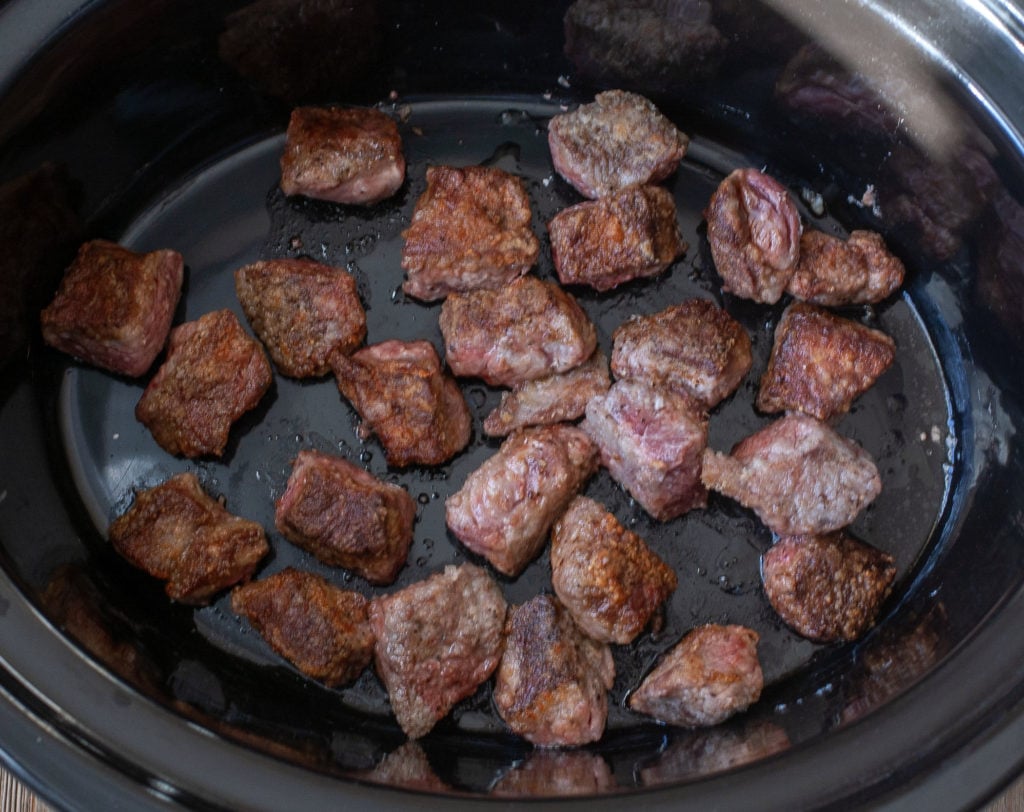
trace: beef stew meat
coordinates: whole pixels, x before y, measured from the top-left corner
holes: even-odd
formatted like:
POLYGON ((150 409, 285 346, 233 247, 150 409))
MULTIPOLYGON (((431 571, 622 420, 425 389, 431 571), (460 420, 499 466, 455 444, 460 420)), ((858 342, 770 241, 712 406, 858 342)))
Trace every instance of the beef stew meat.
POLYGON ((445 348, 446 361, 453 374, 459 377, 480 377, 489 385, 510 387, 520 383, 567 371, 578 366, 591 357, 597 345, 596 328, 574 298, 553 282, 543 281, 534 276, 524 276, 498 290, 480 290, 450 295, 442 306, 439 322, 445 348))
POLYGON ((606 394, 591 399, 587 406, 585 419, 581 426, 599 447, 601 464, 656 519, 666 521, 706 504, 707 492, 701 481, 701 460, 707 441, 707 421, 698 404, 687 396, 663 387, 633 380, 621 380, 615 382, 606 394))
POLYGON ((810 229, 802 234, 800 242, 800 257, 794 274, 788 283, 787 292, 795 298, 828 307, 877 303, 887 298, 902 285, 905 275, 904 264, 888 250, 882 237, 875 232, 864 230, 853 230, 846 241, 818 230, 810 229))
POLYGON ((463 486, 446 500, 446 520, 448 528, 471 551, 486 558, 499 572, 509 576, 517 576, 544 546, 550 528, 576 494, 597 470, 597 447, 584 432, 572 426, 559 425, 531 428, 515 433, 505 440, 498 451, 468 476, 463 486))
POLYGON ((761 379, 755 407, 763 412, 799 411, 825 421, 847 412, 854 400, 870 388, 895 359, 895 344, 888 335, 810 304, 796 301, 787 307, 776 329, 773 347, 766 371, 761 379))
POLYGON ((367 598, 355 592, 339 588, 320 576, 289 567, 268 577, 235 588, 231 595, 231 605, 234 612, 247 618, 276 652, 292 663, 304 674, 331 687, 343 686, 353 682, 372 661, 374 642, 369 623, 367 598))
POLYGON ((329 357, 334 351, 349 354, 359 347, 366 335, 366 317, 353 276, 343 270, 308 260, 290 259, 274 259, 248 264, 235 272, 235 291, 249 322, 281 373, 294 378, 319 377, 330 373, 329 357))
POLYGON ((297 456, 285 491, 276 503, 275 522, 277 529, 292 543, 310 552, 326 565, 347 568, 373 584, 388 584, 394 581, 406 561, 413 534, 416 506, 411 496, 401 487, 384 482, 343 458, 312 450, 302 450, 297 456))
POLYGON ((669 724, 687 727, 705 727, 715 725, 744 710, 757 701, 763 688, 763 674, 757 653, 758 633, 744 626, 708 624, 693 630, 665 655, 629 698, 629 708, 669 724))
POLYGON ((583 202, 560 211, 548 223, 553 263, 561 283, 587 285, 599 291, 607 291, 629 281, 658 275, 687 250, 687 244, 682 238, 676 215, 675 201, 671 194, 661 186, 635 185, 626 187, 598 200, 583 202))
POLYGON ((556 594, 583 632, 598 642, 629 644, 640 634, 678 585, 677 574, 637 534, 623 527, 616 517, 592 499, 578 495, 556 522, 551 533, 552 584, 556 594))
POLYGON ((298 195, 351 205, 371 205, 393 196, 404 183, 405 165, 400 134, 395 121, 382 112, 373 108, 299 107, 291 112, 281 161, 281 188, 286 196, 298 195))
POLYGON ((539 747, 577 746, 597 741, 603 734, 607 718, 608 702, 607 693, 614 681, 614 664, 609 647, 586 636, 555 597, 543 593, 510 610, 505 630, 506 640, 505 651, 496 674, 493 696, 498 713, 512 731, 539 747))
POLYGON ((686 152, 690 140, 647 99, 637 94, 618 90, 611 90, 597 94, 594 102, 580 106, 575 110, 552 118, 548 126, 548 140, 553 164, 557 172, 587 198, 605 197, 629 185, 655 183, 673 174, 686 152))
POLYGON ((113 548, 132 565, 165 582, 165 592, 173 600, 192 605, 205 605, 217 593, 249 578, 270 549, 263 529, 259 524, 230 514, 221 503, 205 493, 195 475, 189 472, 176 475, 160 485, 138 492, 131 507, 110 525, 108 535, 113 548))
POLYGON ((780 419, 738 443, 730 456, 708 449, 704 454, 701 478, 706 486, 731 498, 754 511, 768 528, 779 535, 828 533, 851 524, 862 509, 872 502, 883 486, 871 455, 853 441, 839 435, 824 423, 806 415, 794 414, 780 419))
POLYGON ((706 409, 711 409, 735 391, 752 366, 751 340, 743 327, 721 308, 706 299, 689 299, 651 315, 631 317, 613 332, 612 370, 618 379, 636 379, 664 385, 692 397, 706 409))
POLYGON ((780 299, 796 269, 800 254, 801 223, 799 214, 785 187, 773 178, 751 167, 734 171, 724 179, 712 196, 705 213, 708 240, 716 269, 723 281, 723 290, 739 297, 772 305, 780 299))
POLYGON ((260 344, 248 335, 233 313, 226 309, 205 314, 198 319, 178 326, 171 331, 166 359, 146 388, 135 409, 136 418, 149 429, 157 443, 168 453, 193 458, 209 455, 222 456, 233 422, 256 406, 270 387, 273 380, 271 367, 260 344))
POLYGON ((433 344, 425 340, 409 341, 389 340, 361 349, 349 356, 336 351, 330 358, 340 391, 351 403, 363 420, 362 433, 377 435, 389 464, 398 467, 413 465, 437 465, 449 460, 469 443, 471 432, 471 418, 467 404, 456 382, 444 371, 433 344))
POLYGON ((46 343, 89 364, 115 373, 133 377, 141 376, 150 368, 166 342, 181 291, 184 270, 183 257, 172 249, 138 253, 103 239, 83 243, 65 274, 54 299, 41 313, 42 334, 46 343))
POLYGON ((417 201, 410 225, 402 234, 405 239, 400 263, 407 275, 402 289, 410 296, 425 301, 439 300, 454 292, 500 288, 527 272, 538 259, 540 245, 531 228, 532 215, 528 196, 522 179, 495 167, 473 166, 464 167, 434 166, 426 169, 427 188, 417 201))
POLYGON ((374 660, 377 672, 387 688, 392 708, 403 731, 412 739, 424 736, 461 700, 471 695, 494 671, 501 657, 504 645, 503 631, 507 606, 501 590, 485 570, 471 564, 449 565, 443 571, 394 593, 378 596, 371 601, 369 612, 371 627, 375 637, 374 660))
POLYGON ((896 568, 892 556, 840 531, 823 535, 786 536, 778 540, 762 557, 762 576, 765 594, 772 606, 786 624, 803 636, 818 642, 853 641, 872 626, 882 603, 888 595, 896 575, 896 568))

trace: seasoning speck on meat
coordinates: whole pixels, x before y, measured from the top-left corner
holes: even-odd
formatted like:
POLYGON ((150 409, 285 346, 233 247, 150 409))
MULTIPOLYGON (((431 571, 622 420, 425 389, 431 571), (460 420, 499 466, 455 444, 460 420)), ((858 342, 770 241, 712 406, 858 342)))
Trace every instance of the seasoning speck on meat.
POLYGON ((816 304, 833 307, 848 305, 877 303, 888 297, 902 285, 905 275, 903 263, 889 251, 880 235, 871 231, 853 230, 846 241, 817 230, 807 230, 801 236, 800 257, 796 270, 787 287, 787 292, 796 298, 816 304))
POLYGON ((135 409, 136 417, 149 429, 157 443, 169 453, 192 458, 207 455, 220 456, 225 448, 231 426, 238 418, 255 407, 269 388, 273 379, 270 364, 260 344, 249 336, 231 311, 220 309, 172 329, 170 336, 167 357, 145 390, 135 409))
POLYGON ((172 250, 137 253, 104 239, 83 243, 65 274, 53 301, 41 312, 41 325, 44 342, 101 369, 133 377, 144 375, 165 345, 181 290, 184 266, 182 255, 172 250))
POLYGON ((401 727, 410 738, 422 737, 461 700, 469 696, 494 673, 503 652, 506 604, 500 588, 484 570, 471 564, 447 566, 444 571, 396 592, 372 599, 369 610, 371 627, 375 637, 374 658, 377 672, 387 688, 392 708, 401 727))
POLYGON ((231 603, 233 611, 246 617, 276 652, 288 660, 306 675, 331 687, 343 686, 355 680, 371 661, 373 654, 373 637, 369 624, 367 599, 355 592, 338 588, 320 576, 290 568, 232 590, 231 603))
POLYGON ((193 473, 181 473, 155 487, 138 492, 132 506, 112 523, 109 529, 109 538, 114 549, 134 566, 161 580, 166 581, 165 593, 173 600, 192 605, 204 605, 217 593, 251 577, 258 563, 270 551, 263 528, 258 524, 230 514, 221 503, 205 493, 193 473))

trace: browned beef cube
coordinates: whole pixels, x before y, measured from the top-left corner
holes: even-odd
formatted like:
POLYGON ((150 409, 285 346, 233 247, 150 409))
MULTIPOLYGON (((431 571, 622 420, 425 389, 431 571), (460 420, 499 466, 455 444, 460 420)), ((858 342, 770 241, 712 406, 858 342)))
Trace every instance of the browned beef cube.
POLYGON ((389 340, 360 350, 349 357, 337 352, 332 357, 331 362, 341 392, 352 404, 363 420, 365 432, 375 434, 383 447, 388 463, 399 467, 411 465, 438 465, 450 459, 468 444, 471 433, 471 416, 463 396, 454 379, 444 372, 434 346, 426 340, 408 341, 389 340))
POLYGON ((751 341, 744 328, 723 310, 708 300, 691 299, 650 315, 632 317, 614 331, 611 367, 617 378, 643 380, 664 385, 691 396, 706 409, 710 409, 734 391, 752 366, 751 341))
POLYGON ((763 676, 757 653, 758 634, 752 630, 738 625, 723 626, 710 624, 693 630, 662 658, 653 670, 630 696, 629 704, 632 709, 670 724, 691 727, 703 727, 717 724, 752 705, 760 696, 763 686, 763 676))
POLYGON ((277 259, 256 262, 235 271, 235 289, 247 318, 279 370, 286 375, 298 378, 323 376, 330 372, 329 357, 333 351, 349 354, 359 347, 366 335, 366 318, 354 278, 343 270, 306 260, 277 259))
POLYGON ((817 230, 807 230, 801 236, 799 262, 786 290, 796 298, 824 306, 837 306, 876 303, 888 297, 903 283, 905 269, 901 261, 889 252, 881 236, 875 232, 863 230, 853 230, 845 241, 817 230))
POLYGON ((342 686, 354 681, 373 659, 373 637, 369 624, 367 599, 355 592, 338 588, 320 576, 290 568, 265 578, 234 588, 231 597, 232 610, 249 620, 275 651, 287 659, 306 675, 331 687, 342 686))
POLYGON ((132 564, 166 583, 165 591, 173 600, 196 605, 205 604, 218 592, 249 578, 259 562, 269 551, 263 528, 259 524, 231 515, 222 504, 204 492, 194 474, 184 473, 175 476, 158 486, 138 492, 132 506, 110 525, 109 538, 115 550, 132 564))
POLYGON ((414 501, 403 488, 382 481, 345 459, 311 450, 304 450, 298 454, 285 491, 276 503, 275 522, 277 529, 291 542, 307 550, 328 565, 350 569, 373 584, 387 584, 393 581, 405 562, 412 539, 416 508, 414 501))
POLYGON ((600 642, 627 644, 637 637, 678 585, 676 573, 636 534, 622 526, 613 515, 592 499, 577 496, 552 528, 551 565, 554 590, 577 624, 587 635, 600 642))
POLYGON ((427 301, 442 299, 452 292, 501 287, 527 272, 536 261, 539 253, 539 242, 532 231, 529 199, 521 179, 494 167, 471 166, 462 168, 435 166, 426 170, 427 188, 417 202, 409 228, 402 233, 406 240, 402 252, 401 266, 408 274, 402 289, 410 296, 427 301))
POLYGON ((97 367, 128 376, 140 376, 146 372, 165 345, 181 290, 184 265, 180 254, 169 249, 140 254, 103 239, 84 243, 64 276, 54 300, 41 313, 42 334, 46 343, 97 367))
POLYGON ((136 416, 151 432, 157 443, 169 453, 189 457, 222 454, 233 422, 256 406, 273 382, 271 367, 260 344, 249 336, 231 311, 222 310, 209 313, 194 321, 183 324, 171 331, 167 357, 145 390, 135 409, 136 416))
POLYGON ((517 798, 528 798, 533 799, 551 797, 603 795, 618 788, 618 784, 607 762, 598 754, 585 751, 536 749, 527 756, 525 761, 502 775, 490 790, 491 797, 517 798))
POLYGON ((371 205, 392 196, 403 184, 405 173, 405 162, 397 125, 389 116, 373 108, 338 108, 300 107, 292 110, 281 160, 281 189, 287 195, 300 195, 344 204, 371 205))
POLYGON ((588 404, 583 428, 600 448, 601 463, 653 517, 666 522, 706 503, 706 491, 701 482, 701 457, 707 442, 707 421, 697 404, 689 397, 666 388, 637 381, 619 380, 604 395, 593 398, 588 404))
POLYGON ((596 95, 594 102, 553 118, 548 125, 548 138, 553 164, 558 173, 589 199, 604 197, 630 185, 654 183, 667 177, 676 170, 690 142, 648 99, 634 93, 611 90, 596 95))
POLYGON ((548 223, 553 262, 562 284, 586 284, 602 292, 634 279, 651 277, 660 273, 688 249, 677 224, 675 203, 669 191, 657 186, 629 186, 599 200, 580 203, 559 212, 548 223))
POLYGON ((761 379, 756 405, 762 412, 799 411, 824 420, 846 413, 854 399, 870 388, 895 359, 895 344, 888 335, 810 304, 795 301, 785 311, 776 329, 774 343, 767 369, 761 379))
POLYGON ((499 714, 514 732, 541 747, 581 745, 598 740, 602 736, 607 718, 607 693, 614 681, 614 665, 608 645, 591 640, 579 629, 566 609, 552 596, 542 594, 511 610, 506 625, 506 648, 497 672, 493 696, 499 714))
POLYGON ((596 329, 575 299, 554 283, 543 281, 533 276, 524 276, 499 290, 480 290, 450 295, 441 308, 440 327, 445 343, 446 360, 454 375, 461 377, 480 377, 490 385, 509 386, 566 371, 580 365, 592 355, 597 345, 596 329))
POLYGON ((370 622, 376 640, 374 656, 376 668, 388 691, 393 710, 401 727, 410 738, 422 737, 461 700, 471 695, 495 671, 502 654, 506 603, 499 587, 484 570, 471 564, 447 566, 444 571, 394 593, 377 597, 370 604, 370 622))
POLYGON ((548 530, 577 492, 597 469, 597 448, 579 428, 561 424, 524 430, 509 437, 498 451, 469 476, 461 489, 446 500, 446 518, 448 527, 470 550, 486 558, 498 571, 511 576, 518 575, 540 551, 546 541, 548 530))
POLYGON ((770 529, 779 534, 812 534, 827 533, 849 525, 881 491, 881 480, 871 456, 855 442, 841 436, 820 421, 806 415, 789 415, 737 443, 730 457, 711 450, 705 451, 701 477, 706 486, 738 501, 755 512, 770 529))
POLYGON ((851 641, 859 637, 873 624, 881 604, 889 593, 896 574, 893 557, 842 532, 823 535, 787 536, 779 539, 762 557, 762 575, 766 596, 783 621, 803 636, 820 642, 851 641))

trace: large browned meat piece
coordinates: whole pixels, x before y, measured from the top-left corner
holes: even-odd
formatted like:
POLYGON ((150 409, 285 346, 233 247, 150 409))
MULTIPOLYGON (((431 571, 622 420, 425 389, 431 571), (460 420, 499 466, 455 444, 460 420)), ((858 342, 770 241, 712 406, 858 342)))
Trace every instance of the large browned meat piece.
POLYGON ((888 297, 902 285, 905 275, 903 263, 888 250, 881 236, 875 232, 863 230, 853 230, 846 241, 818 230, 807 230, 801 236, 800 257, 796 270, 787 287, 787 292, 796 298, 823 306, 835 307, 849 305, 877 303, 888 297))

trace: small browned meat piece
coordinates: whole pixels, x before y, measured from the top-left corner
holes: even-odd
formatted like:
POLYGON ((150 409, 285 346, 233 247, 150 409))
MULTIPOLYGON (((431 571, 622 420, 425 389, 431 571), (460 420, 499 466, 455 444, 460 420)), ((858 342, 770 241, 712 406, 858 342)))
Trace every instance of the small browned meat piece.
POLYGON ((357 290, 355 279, 345 271, 307 260, 277 259, 256 262, 235 271, 235 289, 249 322, 282 374, 298 378, 322 376, 330 372, 329 355, 335 351, 348 355, 361 344, 366 335, 366 318, 357 290))
POLYGON ((850 641, 857 639, 873 624, 881 604, 889 593, 896 574, 893 557, 840 531, 825 535, 786 536, 778 540, 762 558, 762 577, 766 596, 783 621, 803 636, 819 642, 850 641))
POLYGON ((427 189, 417 201, 409 228, 402 233, 405 240, 400 265, 408 273, 402 289, 409 295, 426 302, 441 299, 453 292, 500 288, 527 272, 537 260, 540 245, 531 228, 532 215, 525 187, 521 179, 495 167, 471 166, 462 168, 435 166, 427 169, 427 189))
POLYGON ((782 295, 797 266, 800 248, 801 224, 799 214, 786 189, 773 178, 754 169, 736 169, 723 180, 712 197, 704 214, 707 222, 707 235, 716 268, 724 283, 723 290, 739 297, 769 304, 775 303, 782 295))
POLYGON ((606 394, 592 399, 588 404, 583 428, 600 448, 601 462, 609 471, 654 518, 664 521, 675 518, 692 509, 706 505, 706 490, 701 481, 701 458, 707 442, 707 422, 698 405, 690 398, 666 388, 637 381, 617 381, 606 394))
POLYGON ((661 384, 692 397, 706 409, 710 409, 733 392, 752 367, 751 341, 743 327, 721 308, 707 300, 691 299, 648 316, 634 316, 616 329, 613 335, 612 370, 618 379, 636 379, 661 384))
POLYGON ((657 183, 674 172, 685 154, 690 141, 649 100, 637 94, 618 90, 611 90, 597 94, 593 103, 582 105, 575 110, 552 118, 548 127, 548 140, 553 164, 557 172, 587 198, 601 198, 633 184, 657 183))
POLYGON ((669 724, 690 727, 705 727, 715 725, 744 710, 757 701, 763 688, 763 676, 757 653, 758 634, 749 628, 736 625, 725 626, 710 624, 693 630, 665 655, 629 698, 629 708, 669 724))
POLYGON ((150 430, 157 443, 169 453, 189 457, 222 454, 233 422, 255 407, 271 385, 273 378, 270 364, 260 344, 249 336, 231 311, 220 309, 174 328, 170 334, 167 357, 145 390, 135 409, 136 418, 150 430))
POLYGON ((702 480, 707 487, 732 498, 754 511, 771 530, 781 535, 828 533, 851 524, 859 512, 878 496, 882 486, 878 471, 870 455, 853 441, 839 435, 825 424, 811 417, 797 414, 784 417, 738 443, 729 457, 709 449, 704 454, 702 480))
POLYGON ((490 796, 508 798, 550 798, 604 794, 616 789, 618 785, 612 772, 606 761, 598 754, 585 751, 535 749, 528 756, 525 762, 518 764, 506 773, 491 787, 490 796))
POLYGON ((607 717, 607 692, 614 682, 614 663, 608 646, 588 638, 577 626, 568 612, 553 596, 542 594, 511 610, 506 625, 506 648, 497 672, 493 696, 499 714, 514 732, 540 747, 577 746, 598 740, 603 733, 607 717))
POLYGON ((433 769, 425 752, 417 741, 406 741, 395 750, 387 754, 375 768, 358 776, 373 783, 433 794, 451 793, 454 789, 442 780, 433 769))
POLYGON ((342 686, 354 681, 372 660, 374 643, 368 620, 368 600, 358 593, 338 588, 320 576, 287 567, 281 572, 234 589, 231 596, 232 611, 246 617, 277 653, 286 658, 306 675, 331 687, 342 686))
POLYGON ((592 355, 597 345, 596 328, 574 298, 552 282, 543 281, 533 276, 524 276, 500 290, 480 290, 450 295, 441 308, 440 323, 448 366, 456 376, 481 378, 492 386, 509 386, 563 372, 580 365, 592 355))
POLYGON ((374 654, 376 669, 388 691, 393 710, 401 727, 410 738, 422 737, 461 700, 471 695, 495 671, 504 647, 503 629, 507 607, 500 588, 484 570, 469 563, 458 567, 449 565, 444 571, 394 593, 377 597, 370 604, 370 623, 376 640, 374 654))
POLYGON ((184 266, 182 256, 174 250, 161 250, 140 254, 104 240, 95 240, 83 244, 65 274, 53 301, 41 312, 42 336, 47 344, 93 365, 116 373, 134 377, 146 373, 165 344, 181 290, 184 266))
POLYGON ((761 380, 756 406, 762 412, 800 411, 822 420, 846 413, 854 399, 871 387, 877 379, 895 361, 894 341, 884 333, 809 304, 794 301, 785 311, 776 329, 774 343, 768 366, 761 380))
POLYGON ((590 399, 607 391, 611 383, 607 357, 598 348, 587 362, 569 371, 518 384, 509 392, 503 393, 500 404, 488 415, 483 424, 484 432, 491 436, 506 436, 515 430, 534 425, 547 425, 574 420, 582 416, 590 399))
POLYGON ((652 277, 662 272, 688 248, 677 223, 675 203, 670 193, 660 186, 628 186, 599 200, 583 202, 558 212, 548 223, 553 262, 562 284, 586 284, 602 292, 634 279, 652 277))
POLYGON ((677 575, 639 536, 621 525, 616 517, 592 499, 580 496, 574 499, 552 530, 552 584, 556 594, 581 629, 592 638, 600 642, 627 644, 637 637, 678 585, 677 575))
POLYGON ((381 111, 370 108, 340 108, 298 107, 291 112, 281 162, 281 189, 287 195, 300 195, 344 204, 371 205, 392 196, 402 185, 406 173, 401 140, 396 123, 381 111))
POLYGON ((471 418, 468 407, 456 382, 444 372, 434 346, 426 340, 408 342, 390 340, 359 350, 349 357, 339 353, 332 355, 331 362, 340 390, 362 417, 366 434, 377 434, 389 464, 400 467, 411 465, 438 465, 450 459, 468 444, 471 432, 471 418))
POLYGON ((572 426, 561 424, 524 430, 511 435, 496 453, 468 476, 462 488, 446 500, 446 518, 448 527, 467 548, 484 557, 503 574, 515 577, 540 552, 551 526, 574 496, 597 468, 597 448, 584 432, 572 426))
POLYGON ((817 230, 807 230, 801 236, 799 261, 795 273, 788 283, 787 292, 796 298, 824 306, 837 306, 876 303, 886 298, 899 288, 905 278, 905 269, 901 261, 889 251, 880 235, 871 231, 853 230, 846 241, 817 230))
POLYGON ((221 503, 204 493, 194 473, 182 473, 159 485, 137 493, 133 505, 109 527, 109 538, 114 549, 134 566, 167 583, 164 591, 174 600, 193 605, 205 605, 217 592, 250 578, 258 563, 269 551, 263 528, 259 524, 231 515, 221 503))
POLYGON ((350 569, 373 584, 392 583, 405 562, 412 539, 416 508, 414 501, 403 488, 382 481, 345 459, 311 450, 303 450, 298 454, 285 491, 276 503, 275 522, 277 529, 291 542, 307 550, 328 565, 350 569))

